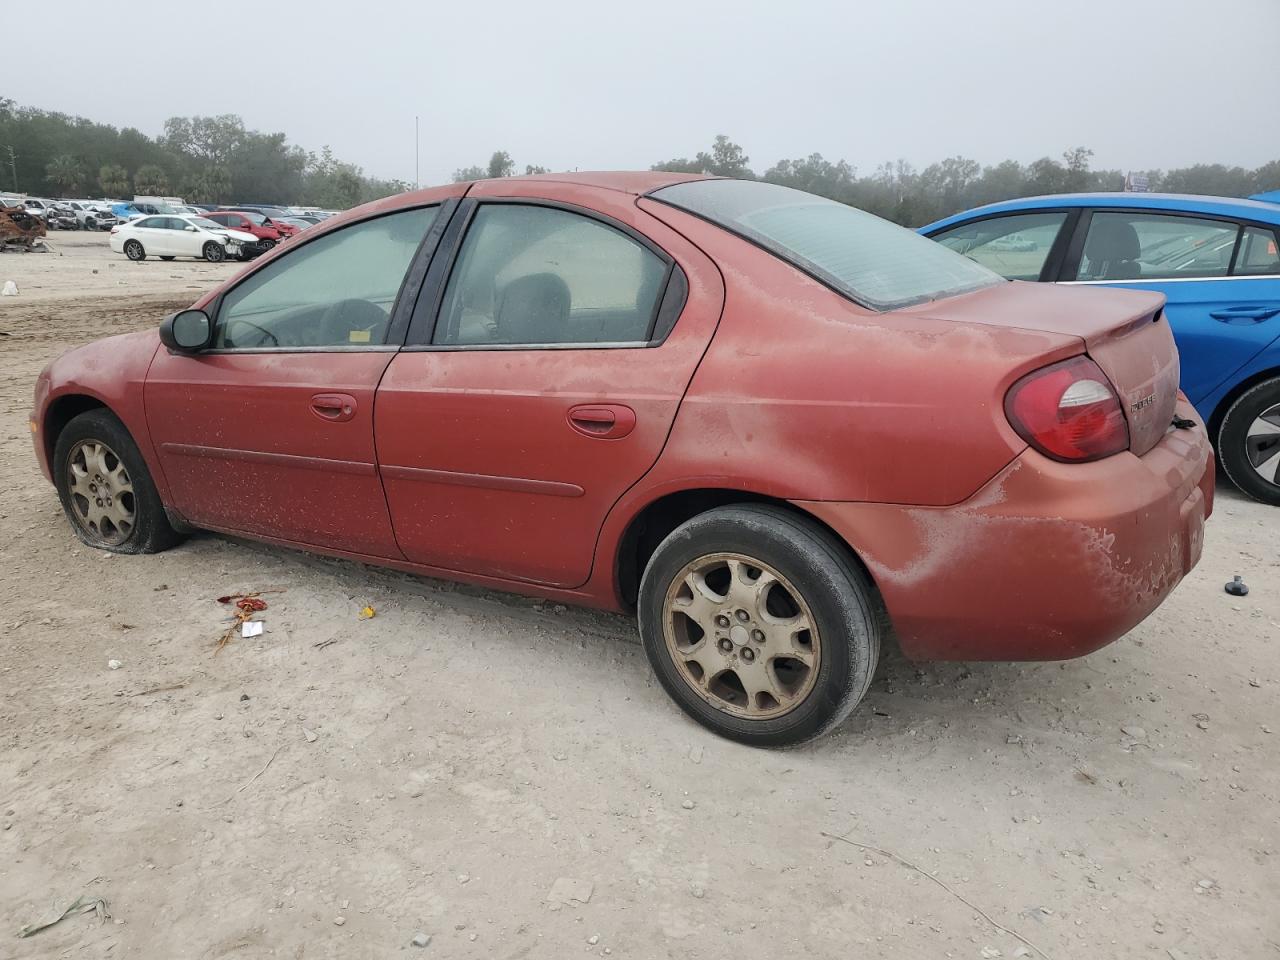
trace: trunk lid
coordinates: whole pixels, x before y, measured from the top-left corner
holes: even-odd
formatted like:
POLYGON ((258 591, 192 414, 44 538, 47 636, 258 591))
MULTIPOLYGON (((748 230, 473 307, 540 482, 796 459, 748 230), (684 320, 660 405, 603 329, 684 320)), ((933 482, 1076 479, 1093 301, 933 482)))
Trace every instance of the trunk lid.
POLYGON ((1178 355, 1169 326, 1163 315, 1164 295, 1155 292, 1012 282, 965 295, 919 305, 899 311, 944 320, 1073 335, 1083 341, 1085 351, 1108 377, 1120 398, 1129 427, 1131 453, 1141 456, 1155 446, 1166 433, 1174 416, 1180 372, 1178 355))

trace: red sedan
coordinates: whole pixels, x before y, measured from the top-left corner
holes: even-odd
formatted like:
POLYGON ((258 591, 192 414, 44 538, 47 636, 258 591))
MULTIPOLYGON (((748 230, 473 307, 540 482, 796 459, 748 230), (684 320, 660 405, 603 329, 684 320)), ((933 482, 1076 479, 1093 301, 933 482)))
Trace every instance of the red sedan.
POLYGON ((635 612, 657 678, 685 711, 720 734, 758 745, 793 744, 831 729, 860 701, 891 633, 911 658, 1051 660, 1083 655, 1121 636, 1154 610, 1198 560, 1214 485, 1204 426, 1178 390, 1178 359, 1158 295, 1008 282, 946 248, 852 208, 777 185, 656 173, 571 174, 465 183, 396 196, 334 217, 267 255, 155 331, 115 337, 68 352, 39 376, 31 422, 37 455, 80 539, 122 554, 162 550, 198 527, 569 602, 635 612))
POLYGON ((203 215, 208 219, 228 228, 252 234, 258 241, 256 246, 246 251, 242 259, 247 259, 265 252, 298 232, 297 228, 274 221, 257 211, 239 211, 217 210, 203 215))

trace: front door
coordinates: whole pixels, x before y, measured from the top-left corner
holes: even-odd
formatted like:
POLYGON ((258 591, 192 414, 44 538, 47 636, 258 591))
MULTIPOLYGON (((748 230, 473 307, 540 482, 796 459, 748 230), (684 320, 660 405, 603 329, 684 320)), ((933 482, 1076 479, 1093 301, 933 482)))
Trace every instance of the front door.
POLYGON ((449 232, 465 227, 447 283, 439 277, 440 298, 419 307, 406 349, 393 360, 379 389, 375 418, 379 460, 398 542, 407 559, 447 570, 567 587, 583 584, 590 575, 596 539, 610 507, 654 464, 666 440, 681 398, 718 321, 724 293, 718 273, 708 259, 682 237, 636 207, 630 195, 553 184, 492 182, 474 186, 449 232), (549 205, 547 199, 586 202, 610 216, 599 217, 581 208, 549 205))
POLYGON ((425 240, 440 208, 433 204, 366 219, 307 241, 256 270, 210 305, 216 332, 213 348, 193 356, 160 351, 149 372, 144 395, 148 423, 176 508, 192 524, 385 557, 398 557, 376 464, 373 433, 374 396, 377 385, 404 336, 410 304, 400 303, 402 287, 416 291, 416 281, 404 284, 411 263, 428 252, 425 240))

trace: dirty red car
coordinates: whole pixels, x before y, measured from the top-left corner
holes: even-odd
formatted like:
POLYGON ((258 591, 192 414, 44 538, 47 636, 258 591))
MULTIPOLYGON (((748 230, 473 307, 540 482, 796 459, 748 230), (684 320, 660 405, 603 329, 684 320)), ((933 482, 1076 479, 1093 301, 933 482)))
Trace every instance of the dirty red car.
POLYGON ((257 238, 257 244, 244 249, 241 259, 248 259, 266 252, 279 243, 294 235, 298 229, 286 224, 280 224, 255 211, 235 211, 217 210, 204 214, 204 218, 228 228, 251 234, 257 238))
POLYGON ((570 174, 460 184, 388 198, 332 218, 269 254, 155 331, 114 337, 64 354, 39 376, 31 424, 37 454, 79 538, 98 548, 125 553, 163 550, 197 527, 573 603, 637 612, 645 647, 661 683, 685 711, 720 734, 757 745, 793 744, 831 729, 860 701, 891 634, 910 658, 1048 660, 1081 656, 1119 637, 1153 611, 1197 561, 1214 490, 1210 448, 1194 410, 1178 392, 1178 359, 1158 295, 1008 282, 925 238, 838 203, 765 183, 653 173, 570 174))

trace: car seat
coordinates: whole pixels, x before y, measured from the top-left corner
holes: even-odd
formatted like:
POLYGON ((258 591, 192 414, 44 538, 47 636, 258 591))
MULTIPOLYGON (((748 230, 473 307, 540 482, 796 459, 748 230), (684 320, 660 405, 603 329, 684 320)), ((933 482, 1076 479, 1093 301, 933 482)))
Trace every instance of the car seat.
POLYGON ((1141 249, 1137 232, 1131 223, 1103 216, 1095 218, 1089 229, 1083 253, 1089 262, 1088 279, 1109 280, 1125 280, 1141 278, 1142 270, 1139 260, 1141 249))
POLYGON ((555 274, 545 272, 520 277, 509 282, 501 290, 496 318, 496 343, 525 343, 534 344, 559 342, 565 339, 570 311, 571 294, 563 278, 555 274))

